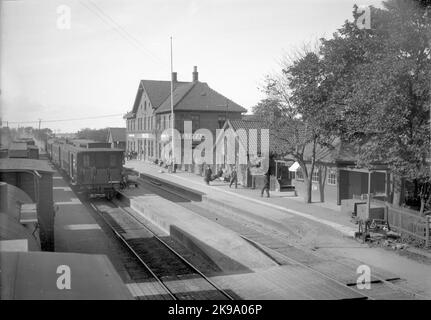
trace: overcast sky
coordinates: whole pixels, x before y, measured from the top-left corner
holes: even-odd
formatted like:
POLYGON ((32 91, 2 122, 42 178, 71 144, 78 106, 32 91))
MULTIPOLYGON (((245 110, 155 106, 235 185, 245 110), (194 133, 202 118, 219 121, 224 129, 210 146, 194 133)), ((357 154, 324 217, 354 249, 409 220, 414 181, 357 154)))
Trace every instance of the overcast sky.
POLYGON ((140 79, 170 80, 170 60, 169 37, 174 36, 174 68, 180 81, 191 81, 193 65, 198 66, 200 80, 208 83, 211 87, 250 110, 263 96, 258 88, 266 75, 278 69, 278 62, 283 54, 316 40, 323 36, 328 37, 347 20, 352 20, 353 4, 382 6, 378 0, 244 0, 85 0, 79 1, 57 0, 1 0, 1 16, 0 25, 1 39, 0 60, 1 110, 3 121, 36 121, 42 118, 42 126, 65 132, 71 132, 84 127, 99 128, 110 126, 126 126, 121 115, 131 110, 140 79), (61 20, 62 5, 69 6, 71 15, 70 29, 67 29, 67 20, 61 20), (43 120, 77 119, 118 114, 112 117, 76 121, 48 122, 43 120))

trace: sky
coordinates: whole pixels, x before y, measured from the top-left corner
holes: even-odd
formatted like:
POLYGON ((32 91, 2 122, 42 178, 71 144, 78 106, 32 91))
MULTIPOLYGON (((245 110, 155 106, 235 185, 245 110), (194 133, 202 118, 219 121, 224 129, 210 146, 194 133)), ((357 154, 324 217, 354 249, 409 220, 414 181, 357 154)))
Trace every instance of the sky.
POLYGON ((170 37, 173 36, 173 70, 178 73, 178 81, 191 81, 193 66, 198 66, 199 80, 207 83, 214 89, 249 110, 264 97, 260 89, 266 76, 280 70, 280 60, 284 54, 294 51, 323 37, 329 38, 347 20, 352 20, 353 4, 381 6, 381 0, 170 0, 0 0, 0 111, 3 122, 9 121, 9 126, 37 126, 40 118, 42 128, 48 127, 60 133, 71 132, 84 128, 125 127, 124 114, 131 110, 140 79, 170 80, 170 37))

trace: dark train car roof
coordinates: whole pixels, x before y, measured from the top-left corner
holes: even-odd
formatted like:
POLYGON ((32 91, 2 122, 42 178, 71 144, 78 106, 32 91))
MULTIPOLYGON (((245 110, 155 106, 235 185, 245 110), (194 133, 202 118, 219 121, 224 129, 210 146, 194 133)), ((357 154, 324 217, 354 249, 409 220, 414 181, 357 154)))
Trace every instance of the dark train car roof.
MULTIPOLYGON (((123 152, 124 154, 124 150, 119 148, 101 148, 95 147, 89 148, 78 146, 75 144, 70 143, 66 143, 66 141, 56 141, 54 140, 49 143, 56 144, 67 147, 69 149, 74 150, 78 152, 123 152)), ((92 141, 90 140, 78 140, 80 141, 92 141)), ((73 140, 76 141, 78 141, 77 140, 73 140)))
POLYGON ((29 299, 52 300, 131 300, 133 297, 107 257, 103 255, 71 253, 45 252, 0 252, 2 283, 1 289, 2 299, 25 300, 29 299), (58 278, 66 272, 62 270, 58 273, 58 266, 67 266, 70 270, 71 288, 67 290, 59 290, 56 285, 58 278))
POLYGON ((123 149, 115 148, 90 148, 80 147, 73 145, 67 145, 67 147, 78 152, 87 152, 91 153, 98 152, 124 152, 124 150, 123 149))
POLYGON ((19 142, 15 141, 10 144, 9 150, 27 150, 28 146, 26 142, 19 142))
POLYGON ((0 161, 0 171, 11 171, 30 170, 34 170, 42 172, 52 173, 56 172, 49 166, 48 161, 42 160, 23 158, 2 158, 0 161))

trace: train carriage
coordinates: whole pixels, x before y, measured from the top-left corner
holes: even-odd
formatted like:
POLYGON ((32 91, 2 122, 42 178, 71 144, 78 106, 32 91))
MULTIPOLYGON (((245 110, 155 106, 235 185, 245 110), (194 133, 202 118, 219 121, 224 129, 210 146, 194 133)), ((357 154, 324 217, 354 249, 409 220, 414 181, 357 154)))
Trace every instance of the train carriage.
POLYGON ((53 163, 64 172, 71 180, 71 184, 77 187, 78 190, 84 192, 89 196, 103 195, 108 198, 112 198, 120 187, 122 175, 124 151, 121 149, 108 148, 106 144, 92 141, 75 140, 69 141, 48 141, 48 153, 53 163))

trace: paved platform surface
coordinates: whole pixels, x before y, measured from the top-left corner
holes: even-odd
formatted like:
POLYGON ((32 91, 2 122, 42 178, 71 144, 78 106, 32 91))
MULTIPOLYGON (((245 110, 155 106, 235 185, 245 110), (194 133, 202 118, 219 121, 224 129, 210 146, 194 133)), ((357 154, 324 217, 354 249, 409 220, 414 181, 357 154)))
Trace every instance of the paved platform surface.
POLYGON ((261 268, 275 266, 275 262, 251 245, 234 232, 194 213, 172 202, 153 194, 147 194, 138 196, 131 196, 130 201, 130 207, 161 228, 168 234, 175 238, 183 239, 180 241, 186 243, 201 251, 223 270, 227 272, 238 270, 261 268))
MULTIPOLYGON (((233 291, 237 295, 245 300, 296 300, 343 299, 362 299, 365 297, 345 286, 311 273, 309 271, 297 266, 290 265, 288 266, 280 266, 259 270, 252 273, 246 273, 217 276, 209 278, 215 283, 224 290, 229 292, 233 291)), ((204 279, 196 278, 185 281, 172 281, 168 284, 174 294, 181 293, 194 292, 203 286, 204 279)), ((160 293, 160 290, 155 283, 142 283, 128 284, 135 297, 151 297, 160 293)), ((202 292, 203 297, 207 292, 202 292)))

